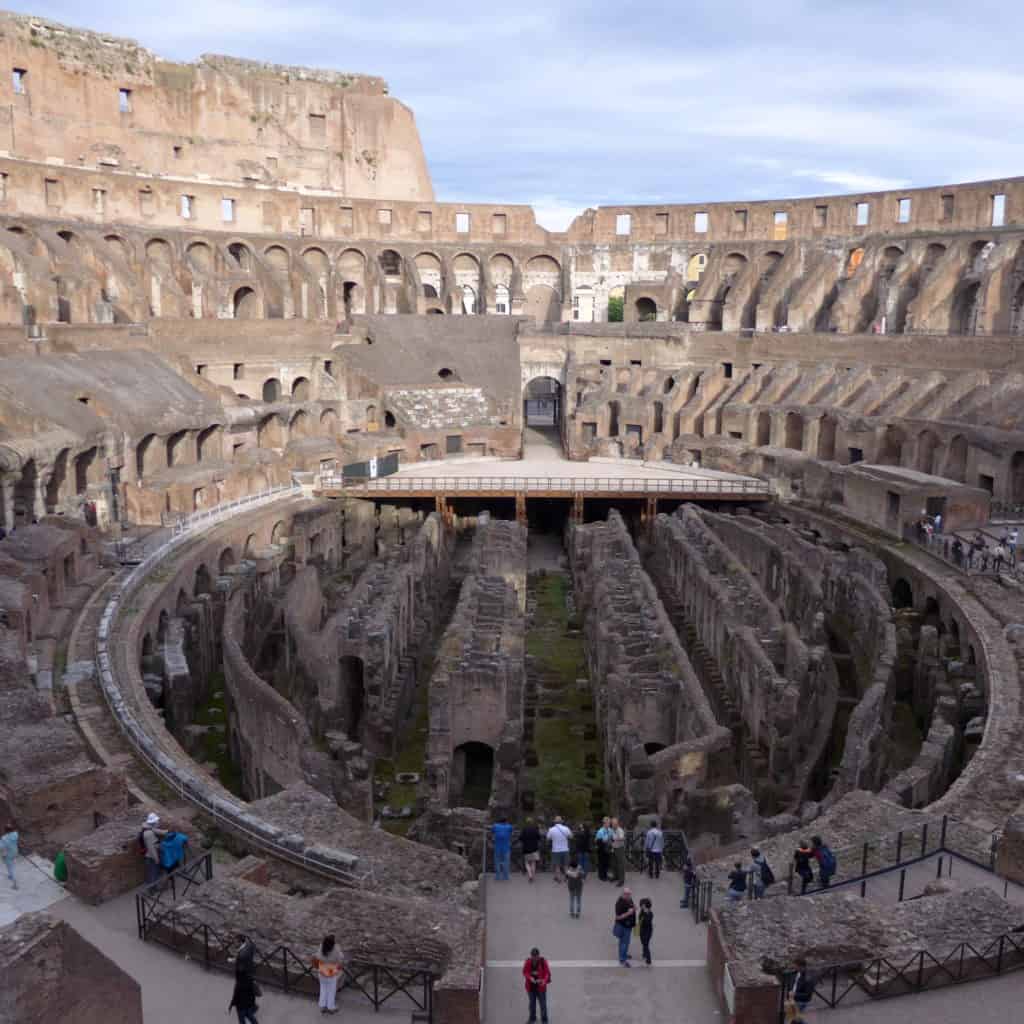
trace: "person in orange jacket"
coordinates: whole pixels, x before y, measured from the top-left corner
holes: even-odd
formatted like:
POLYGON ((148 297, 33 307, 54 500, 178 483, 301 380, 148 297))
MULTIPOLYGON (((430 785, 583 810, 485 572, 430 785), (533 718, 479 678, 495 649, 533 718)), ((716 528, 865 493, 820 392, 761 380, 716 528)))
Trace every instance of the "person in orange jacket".
POLYGON ((537 1019, 536 1011, 539 1003, 541 1024, 548 1024, 548 1018, 546 996, 546 990, 551 981, 551 972, 547 960, 541 956, 538 947, 531 948, 530 956, 525 960, 522 971, 529 1000, 529 1023, 534 1024, 537 1019))

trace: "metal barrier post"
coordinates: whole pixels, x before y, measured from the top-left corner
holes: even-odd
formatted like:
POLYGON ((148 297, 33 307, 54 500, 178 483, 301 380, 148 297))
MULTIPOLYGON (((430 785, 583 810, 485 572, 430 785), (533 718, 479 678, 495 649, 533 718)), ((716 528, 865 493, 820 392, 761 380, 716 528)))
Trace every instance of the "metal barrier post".
POLYGON ((922 825, 921 848, 921 855, 923 858, 926 854, 927 848, 928 823, 926 822, 922 825))
POLYGON ((941 822, 940 846, 943 850, 946 847, 947 833, 948 815, 943 815, 941 822))
POLYGON ((896 862, 898 866, 901 862, 902 856, 903 836, 903 832, 901 829, 897 835, 896 856, 896 862))
POLYGON ((942 875, 943 863, 943 856, 940 854, 938 858, 937 865, 936 879, 941 879, 942 875))
POLYGON ((906 875, 906 869, 902 868, 900 872, 899 892, 898 897, 898 902, 903 902, 904 898, 906 875))
POLYGON ((861 875, 866 875, 867 871, 868 854, 869 848, 868 842, 864 842, 862 852, 862 856, 861 875))
POLYGON ((204 966, 206 970, 209 970, 210 965, 209 948, 209 942, 208 925, 204 923, 203 928, 204 956, 204 966))
POLYGON ((281 947, 282 957, 282 975, 283 989, 287 994, 290 990, 288 971, 288 951, 286 947, 281 947))

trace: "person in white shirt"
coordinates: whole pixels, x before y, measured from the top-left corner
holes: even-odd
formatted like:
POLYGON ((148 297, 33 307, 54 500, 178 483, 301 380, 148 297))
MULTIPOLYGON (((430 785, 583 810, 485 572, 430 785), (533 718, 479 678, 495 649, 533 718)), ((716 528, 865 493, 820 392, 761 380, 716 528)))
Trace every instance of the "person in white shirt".
POLYGON ((553 871, 553 881, 558 882, 565 881, 565 871, 568 860, 570 839, 572 834, 570 829, 564 824, 560 816, 556 816, 554 823, 546 834, 551 847, 553 871))

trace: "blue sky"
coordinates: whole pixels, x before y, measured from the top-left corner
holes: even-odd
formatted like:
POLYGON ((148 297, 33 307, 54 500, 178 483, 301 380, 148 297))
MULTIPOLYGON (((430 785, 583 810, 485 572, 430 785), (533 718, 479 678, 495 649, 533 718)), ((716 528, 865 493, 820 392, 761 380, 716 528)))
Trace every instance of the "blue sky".
POLYGON ((692 3, 608 2, 488 4, 461 0, 440 4, 242 0, 236 3, 62 2, 10 3, 11 8, 71 24, 132 37, 164 57, 189 61, 206 52, 376 74, 387 79, 393 94, 414 108, 439 200, 531 202, 544 226, 563 229, 574 214, 597 204, 684 202, 800 196, 945 183, 1024 174, 1024 3, 936 0, 780 0, 758 4, 697 0, 692 3))

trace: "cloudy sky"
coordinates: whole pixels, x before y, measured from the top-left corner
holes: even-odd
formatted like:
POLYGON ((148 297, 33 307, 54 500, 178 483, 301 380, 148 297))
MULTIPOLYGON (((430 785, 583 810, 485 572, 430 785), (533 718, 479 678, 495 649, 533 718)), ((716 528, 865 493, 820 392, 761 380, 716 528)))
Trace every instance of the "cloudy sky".
POLYGON ((1016 0, 771 0, 759 4, 722 0, 665 3, 596 1, 500 4, 451 0, 443 4, 294 0, 175 0, 174 4, 107 0, 12 3, 4 5, 64 22, 132 37, 164 57, 188 61, 208 52, 381 75, 415 111, 439 200, 530 202, 544 225, 558 230, 585 207, 620 202, 653 203, 768 198, 905 187, 1024 174, 1024 5, 1016 0))

